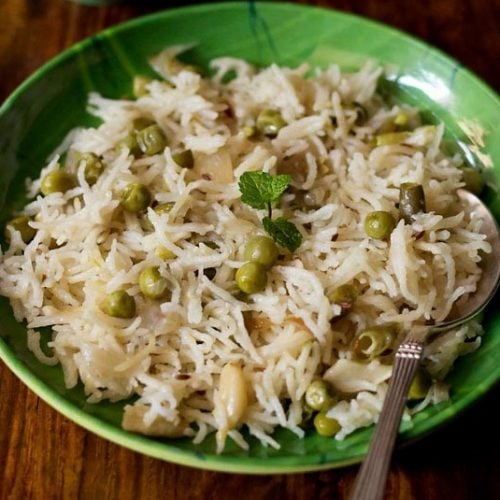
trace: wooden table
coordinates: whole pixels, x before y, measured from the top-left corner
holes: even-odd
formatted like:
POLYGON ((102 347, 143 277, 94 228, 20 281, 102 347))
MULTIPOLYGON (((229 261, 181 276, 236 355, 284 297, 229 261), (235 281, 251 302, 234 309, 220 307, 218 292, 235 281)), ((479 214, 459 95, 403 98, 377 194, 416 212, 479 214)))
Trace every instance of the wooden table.
MULTIPOLYGON (((0 361, 0 499, 127 499, 236 498, 269 499, 288 498, 309 499, 346 498, 358 467, 326 472, 286 476, 250 477, 194 470, 146 457, 107 442, 77 426, 50 408, 18 381, 0 361)), ((441 499, 486 499, 499 497, 497 479, 500 469, 500 429, 498 416, 500 391, 498 386, 466 413, 459 417, 445 429, 396 454, 388 485, 388 498, 441 499)), ((0 102, 25 78, 63 48, 112 24, 169 6, 186 3, 155 0, 130 1, 102 8, 85 7, 63 0, 0 0, 0 102)), ((500 40, 500 9, 494 7, 495 0, 384 1, 372 0, 303 1, 350 11, 385 22, 424 39, 448 53, 473 70, 495 89, 500 88, 500 74, 498 67, 500 40)))

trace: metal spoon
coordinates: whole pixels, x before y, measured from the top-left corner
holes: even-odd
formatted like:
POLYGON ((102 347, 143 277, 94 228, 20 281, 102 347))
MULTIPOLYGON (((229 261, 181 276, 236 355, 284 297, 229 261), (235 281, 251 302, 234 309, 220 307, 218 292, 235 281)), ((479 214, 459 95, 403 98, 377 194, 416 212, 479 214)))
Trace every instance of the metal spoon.
POLYGON ((465 301, 460 301, 455 305, 445 321, 430 327, 416 328, 405 340, 397 350, 392 374, 379 419, 372 437, 368 453, 359 471, 350 500, 378 500, 383 498, 390 462, 409 388, 422 354, 426 339, 430 333, 450 329, 468 321, 481 312, 493 297, 499 285, 500 271, 500 244, 499 229, 493 216, 486 206, 473 194, 460 188, 457 193, 461 203, 469 207, 469 213, 482 219, 481 233, 485 234, 492 247, 491 253, 483 256, 481 264, 483 272, 475 293, 465 301))

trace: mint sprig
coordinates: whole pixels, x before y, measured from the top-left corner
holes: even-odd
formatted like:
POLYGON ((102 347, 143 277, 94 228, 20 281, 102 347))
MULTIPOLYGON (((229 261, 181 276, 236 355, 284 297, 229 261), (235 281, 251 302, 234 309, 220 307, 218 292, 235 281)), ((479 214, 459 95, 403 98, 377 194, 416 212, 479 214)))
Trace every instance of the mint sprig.
POLYGON ((292 178, 288 175, 278 175, 274 176, 262 171, 255 171, 253 172, 245 172, 240 178, 239 185, 242 202, 256 209, 268 209, 268 216, 263 218, 263 225, 265 230, 273 239, 279 245, 287 248, 292 252, 296 250, 300 245, 302 241, 302 236, 295 225, 283 217, 272 220, 272 208, 277 205, 282 195, 288 187, 292 178))
POLYGON ((302 244, 302 236, 295 225, 283 217, 280 217, 274 220, 268 217, 264 217, 263 222, 263 226, 267 233, 272 237, 275 242, 293 252, 302 244))
POLYGON ((278 175, 274 176, 262 171, 256 171, 254 172, 244 172, 240 178, 239 187, 242 194, 241 201, 253 208, 258 209, 262 209, 275 206, 284 192, 288 187, 292 178, 288 175, 278 175))

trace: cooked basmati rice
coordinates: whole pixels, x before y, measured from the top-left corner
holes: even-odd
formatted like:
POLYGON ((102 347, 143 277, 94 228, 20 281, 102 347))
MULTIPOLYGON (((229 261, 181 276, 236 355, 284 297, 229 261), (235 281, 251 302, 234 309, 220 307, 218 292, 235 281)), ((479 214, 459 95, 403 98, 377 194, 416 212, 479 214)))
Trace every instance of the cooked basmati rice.
MULTIPOLYGON (((89 98, 89 112, 102 119, 100 127, 74 130, 35 181, 27 181, 27 192, 34 198, 21 213, 32 217, 36 235, 28 245, 12 229, 10 247, 0 256, 0 293, 10 298, 16 319, 28 323, 28 347, 45 364, 61 363, 67 388, 74 387, 80 379, 90 403, 122 400, 138 395, 137 401, 125 407, 124 428, 149 435, 190 436, 199 444, 211 431, 217 431, 217 451, 221 453, 227 435, 243 448, 248 446, 239 428, 245 426, 263 445, 280 448, 272 433, 278 425, 304 435, 304 394, 311 381, 324 375, 343 396, 327 413, 342 425, 337 440, 377 420, 390 374, 391 356, 361 364, 352 357, 352 341, 356 333, 370 326, 393 322, 401 332, 392 345, 393 351, 412 325, 445 319, 455 301, 473 292, 480 277, 480 252, 490 252, 477 219, 469 217, 458 204, 456 190, 463 185, 460 156, 446 156, 440 148, 444 126, 421 126, 417 109, 386 104, 375 92, 381 69, 368 64, 355 74, 345 74, 335 64, 306 78, 310 67, 257 69, 243 61, 225 57, 212 61, 214 77, 204 78, 190 68, 181 66, 175 74, 168 71, 171 51, 158 56, 152 63, 164 78, 149 82, 147 94, 134 101, 107 99, 93 92, 89 98), (292 255, 282 251, 281 260, 268 273, 268 283, 264 291, 243 298, 235 292, 235 271, 244 263, 243 252, 248 237, 264 233, 258 212, 241 203, 237 180, 245 172, 255 170, 290 174, 294 180, 274 214, 291 219, 303 235, 302 246, 292 255), (424 185, 428 212, 418 214, 411 225, 399 221, 388 242, 368 238, 363 229, 364 217, 373 210, 385 210, 397 215, 398 187, 407 181, 424 185), (118 148, 138 116, 154 119, 168 138, 168 146, 160 153, 135 159, 127 148, 118 148), (120 191, 133 181, 150 187, 156 202, 174 204, 170 213, 159 215, 149 208, 150 228, 141 217, 120 210, 120 191), (238 421, 231 425, 226 393, 218 385, 222 369, 230 363, 241 367, 247 402, 238 421), (155 265, 171 284, 171 299, 164 302, 144 299, 137 284, 140 271, 155 265), (275 138, 247 138, 243 131, 262 109, 279 109, 287 124, 275 138), (78 186, 66 192, 40 196, 40 178, 59 167, 62 153, 69 149, 65 167, 77 174, 78 186), (108 317, 99 306, 105 295, 123 287, 136 301, 138 314, 131 320, 108 317), (71 160, 71 151, 101 155, 106 168, 93 187, 86 182, 82 166, 71 160), (404 112, 412 132, 404 144, 373 145, 375 135, 392 130, 394 118, 404 112), (355 282, 361 292, 351 313, 341 318, 341 306, 329 303, 328 296, 338 286, 355 282), (172 154, 186 148, 193 150, 196 167, 190 171, 175 164, 172 154), (51 357, 40 349, 38 328, 52 326, 51 357), (160 245, 173 253, 173 259, 162 261, 154 252, 160 245), (296 204, 299 190, 307 190, 311 206, 296 204), (368 110, 368 120, 359 124, 356 102, 368 110), (223 84, 223 76, 234 70, 237 78, 223 84), (217 270, 212 280, 203 273, 210 268, 217 270)), ((437 337, 426 349, 426 367, 436 381, 417 410, 448 397, 442 381, 457 357, 480 346, 481 327, 475 322, 437 337)))

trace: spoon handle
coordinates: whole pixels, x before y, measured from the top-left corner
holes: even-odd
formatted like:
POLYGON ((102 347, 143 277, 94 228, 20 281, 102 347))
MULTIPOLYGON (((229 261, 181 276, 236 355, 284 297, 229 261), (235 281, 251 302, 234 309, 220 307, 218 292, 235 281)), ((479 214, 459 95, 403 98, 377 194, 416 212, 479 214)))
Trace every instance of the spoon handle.
POLYGON ((383 498, 387 476, 392 454, 409 388, 422 354, 423 346, 421 342, 411 340, 401 344, 396 353, 393 371, 378 422, 375 428, 370 444, 368 453, 358 473, 354 488, 351 494, 351 500, 378 500, 383 498))

